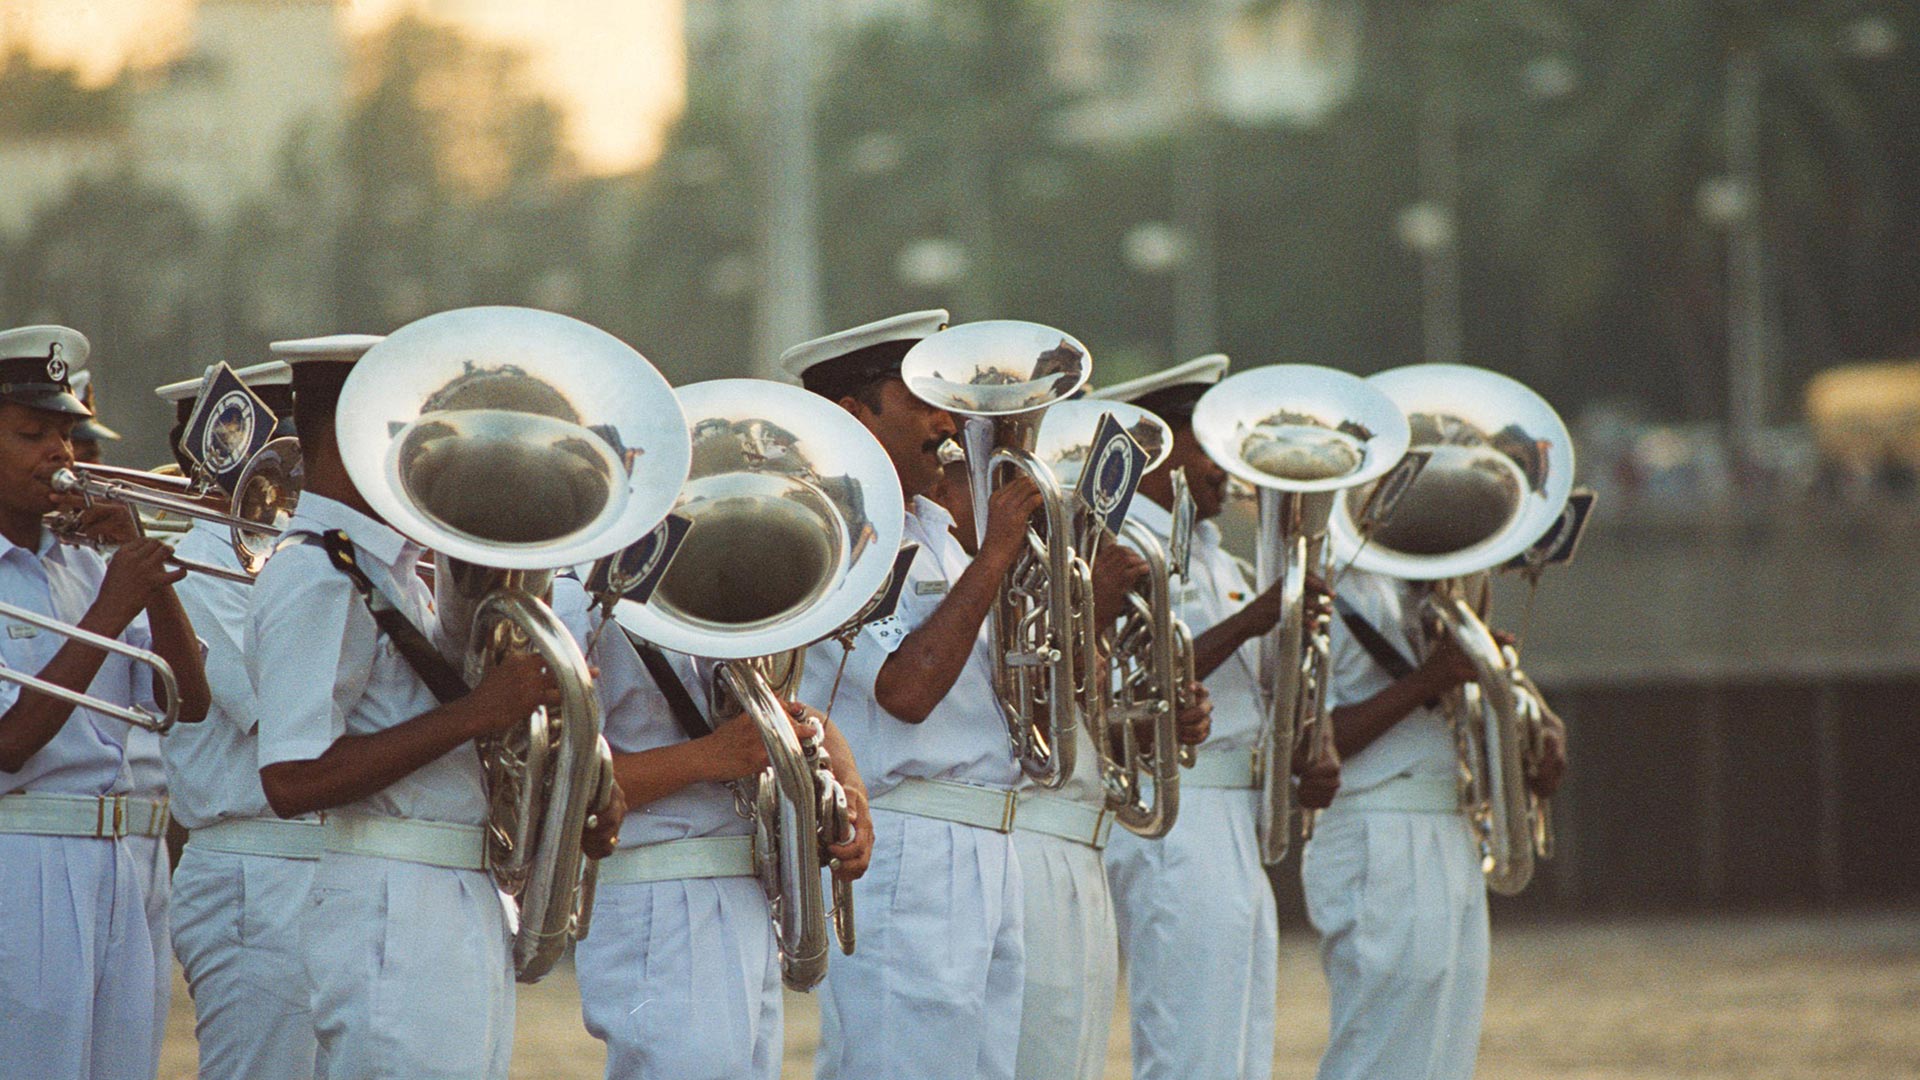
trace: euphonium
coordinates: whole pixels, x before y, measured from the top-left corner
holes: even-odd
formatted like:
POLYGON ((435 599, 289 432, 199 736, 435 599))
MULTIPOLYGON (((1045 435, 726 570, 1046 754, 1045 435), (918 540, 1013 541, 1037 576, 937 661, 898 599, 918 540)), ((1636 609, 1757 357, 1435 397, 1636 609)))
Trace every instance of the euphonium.
POLYGON ((336 437, 346 470, 362 496, 391 527, 436 552, 435 597, 443 646, 471 684, 507 653, 531 650, 541 655, 559 685, 563 706, 534 713, 525 725, 480 743, 489 797, 488 862, 496 883, 520 908, 513 960, 519 981, 536 982, 588 928, 594 871, 580 849, 590 816, 604 811, 613 781, 589 667, 568 632, 543 601, 553 569, 587 563, 634 543, 664 517, 687 474, 690 442, 677 400, 663 377, 638 352, 604 332, 559 314, 509 307, 481 307, 438 313, 402 327, 366 353, 348 375, 336 411, 336 437))
MULTIPOLYGON (((1191 704, 1187 689, 1193 678, 1192 636, 1174 613, 1166 554, 1155 536, 1136 522, 1126 521, 1117 540, 1138 551, 1150 569, 1127 594, 1127 606, 1104 639, 1105 661, 1088 681, 1097 691, 1095 706, 1085 712, 1091 740, 1097 750, 1107 805, 1123 827, 1148 838, 1164 836, 1177 820, 1181 756, 1177 726, 1178 714, 1191 704), (1140 739, 1136 724, 1150 725, 1151 739, 1140 739)), ((1101 419, 1111 414, 1148 456, 1141 475, 1159 467, 1172 452, 1173 433, 1166 423, 1149 411, 1121 402, 1073 399, 1050 407, 1040 425, 1035 451, 1065 489, 1074 490, 1084 472, 1101 419)), ((1098 541, 1092 510, 1075 498, 1078 543, 1085 550, 1098 541)))
POLYGON ((1330 741, 1325 695, 1329 664, 1329 628, 1325 615, 1307 604, 1307 575, 1326 577, 1328 524, 1337 493, 1383 476, 1404 457, 1410 435, 1406 418, 1387 396, 1352 374, 1314 365, 1273 365, 1231 375, 1206 392, 1195 406, 1192 428, 1209 456, 1234 476, 1256 486, 1259 503, 1255 588, 1261 592, 1282 581, 1281 617, 1274 631, 1261 640, 1261 682, 1269 691, 1269 719, 1260 748, 1261 795, 1257 824, 1262 858, 1269 866, 1283 860, 1291 842, 1291 763, 1302 729, 1323 742, 1330 741))
POLYGON ((1518 668, 1516 651, 1497 642, 1485 625, 1490 599, 1490 574, 1527 550, 1557 523, 1573 486, 1574 460, 1570 434, 1552 407, 1526 386, 1497 373, 1469 366, 1429 364, 1385 371, 1368 380, 1404 410, 1411 422, 1413 447, 1432 451, 1430 460, 1383 523, 1364 539, 1352 520, 1358 493, 1350 493, 1331 524, 1334 548, 1361 569, 1433 585, 1423 604, 1428 620, 1456 641, 1476 671, 1476 680, 1449 695, 1444 703, 1462 763, 1462 803, 1480 841, 1488 886, 1508 895, 1524 889, 1532 874, 1537 831, 1544 847, 1546 808, 1533 799, 1525 784, 1528 748, 1537 743, 1546 703, 1518 668))
MULTIPOLYGON (((857 419, 821 397, 784 383, 730 378, 686 386, 678 392, 693 432, 693 470, 674 510, 692 525, 649 602, 620 601, 614 615, 630 633, 663 648, 719 662, 714 674, 713 716, 728 714, 735 702, 753 718, 769 755, 769 768, 739 788, 754 823, 756 869, 769 900, 786 986, 808 991, 827 973, 827 931, 820 876, 823 845, 851 839, 845 796, 815 744, 801 744, 781 703, 798 690, 806 647, 843 631, 886 585, 902 539, 904 506, 898 478, 884 449, 857 419)), ((841 948, 850 953, 855 945, 851 888, 835 880, 833 914, 841 948)))
POLYGON ((995 688, 1009 725, 1013 751, 1026 774, 1045 787, 1060 787, 1073 773, 1076 749, 1073 726, 1097 689, 1091 682, 1098 668, 1092 612, 1091 573, 1085 554, 1074 550, 1071 509, 1065 493, 1033 451, 1042 411, 1078 391, 1090 376, 1091 362, 1086 347, 1060 330, 1024 321, 985 321, 951 327, 915 343, 902 360, 901 375, 909 390, 926 402, 964 418, 963 437, 969 465, 977 538, 984 537, 990 493, 1008 476, 1025 473, 1036 484, 1045 499, 1024 551, 1001 586, 990 619, 995 688))

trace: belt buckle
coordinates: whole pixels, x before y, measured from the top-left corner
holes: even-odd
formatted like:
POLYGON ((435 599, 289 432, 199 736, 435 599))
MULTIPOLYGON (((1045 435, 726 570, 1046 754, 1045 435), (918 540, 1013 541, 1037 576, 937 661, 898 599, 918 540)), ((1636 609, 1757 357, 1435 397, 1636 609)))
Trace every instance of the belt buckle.
POLYGON ((96 838, 118 839, 126 836, 126 795, 104 795, 99 797, 96 806, 96 822, 94 834, 96 838))
POLYGON ((1265 746, 1256 746, 1250 753, 1250 772, 1249 776, 1250 786, 1261 788, 1265 763, 1265 746))
POLYGON ((1017 808, 1017 797, 1014 791, 1010 790, 1003 793, 1003 809, 1002 820, 999 831, 1004 834, 1010 834, 1014 831, 1017 808))
POLYGON ((1106 845, 1110 836, 1112 826, 1117 817, 1116 813, 1110 809, 1103 807, 1097 814, 1091 846, 1098 850, 1103 849, 1106 845))

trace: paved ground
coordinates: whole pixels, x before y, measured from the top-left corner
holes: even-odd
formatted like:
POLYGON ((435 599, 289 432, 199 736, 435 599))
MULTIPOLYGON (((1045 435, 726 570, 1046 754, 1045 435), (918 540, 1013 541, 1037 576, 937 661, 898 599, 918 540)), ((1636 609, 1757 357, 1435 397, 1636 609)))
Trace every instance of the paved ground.
MULTIPOLYGON (((1479 1074, 1481 1080, 1920 1080, 1920 910, 1847 915, 1657 920, 1496 928, 1488 1013, 1479 1074)), ((513 1076, 527 1080, 585 1080, 601 1076, 603 1054, 580 1026, 576 987, 565 969, 534 988, 522 988, 513 1076)), ((1293 934, 1282 939, 1280 1011, 1275 1054, 1275 1080, 1309 1077, 1324 1039, 1326 997, 1309 937, 1293 934)), ((811 998, 789 996, 786 1078, 809 1078, 818 1016, 811 998)), ((160 1075, 168 1080, 193 1076, 192 1008, 183 988, 177 994, 160 1075)), ((1129 1076, 1123 1002, 1114 1025, 1107 1076, 1129 1076)))

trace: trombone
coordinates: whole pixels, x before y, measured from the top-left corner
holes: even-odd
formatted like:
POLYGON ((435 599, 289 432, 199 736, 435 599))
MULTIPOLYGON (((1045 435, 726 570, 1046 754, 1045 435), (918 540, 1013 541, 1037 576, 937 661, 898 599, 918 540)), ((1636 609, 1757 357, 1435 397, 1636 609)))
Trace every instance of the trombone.
POLYGON ((106 715, 157 734, 165 734, 178 720, 178 693, 174 673, 165 660, 154 653, 12 604, 0 603, 0 615, 13 621, 32 625, 112 653, 117 653, 151 668, 158 677, 164 690, 162 712, 157 715, 137 706, 123 706, 0 664, 0 680, 106 715))
MULTIPOLYGON (((180 568, 250 585, 271 553, 271 546, 290 517, 300 491, 300 457, 297 439, 282 437, 271 441, 253 456, 235 484, 235 494, 227 500, 207 491, 204 484, 182 477, 108 465, 80 464, 57 470, 50 481, 56 493, 77 495, 89 506, 96 502, 120 502, 136 512, 136 526, 145 534, 150 523, 138 513, 142 510, 226 526, 231 530, 233 547, 241 570, 170 556, 168 562, 180 568)), ((48 524, 62 540, 74 543, 91 543, 75 530, 72 517, 57 513, 48 524)))

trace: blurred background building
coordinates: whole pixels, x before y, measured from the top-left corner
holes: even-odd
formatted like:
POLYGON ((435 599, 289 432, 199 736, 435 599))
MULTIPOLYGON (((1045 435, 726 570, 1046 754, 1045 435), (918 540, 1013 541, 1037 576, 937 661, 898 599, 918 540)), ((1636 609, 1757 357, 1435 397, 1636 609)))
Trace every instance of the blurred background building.
POLYGON ((1528 598, 1510 589, 1502 610, 1527 633, 1530 665, 1573 723, 1576 771, 1560 807, 1564 851, 1517 907, 1594 909, 1855 901, 1920 895, 1920 853, 1885 840, 1920 828, 1912 792, 1920 749, 1920 573, 1912 554, 1920 496, 1920 11, 1896 0, 1412 0, 558 0, 535 6, 496 0, 167 0, 69 5, 56 0, 0 0, 0 323, 66 321, 95 341, 99 395, 131 464, 162 460, 167 418, 146 390, 218 361, 257 363, 274 337, 389 329, 428 312, 471 303, 524 303, 577 315, 633 342, 677 381, 768 371, 780 347, 815 331, 938 304, 962 319, 1017 316, 1067 327, 1093 349, 1097 381, 1115 381, 1216 348, 1242 366, 1305 361, 1366 373, 1424 359, 1467 361, 1511 373, 1552 399, 1579 433, 1582 479, 1600 490, 1600 511, 1579 560, 1528 598), (74 52, 81 38, 121 41, 113 56, 74 52))

